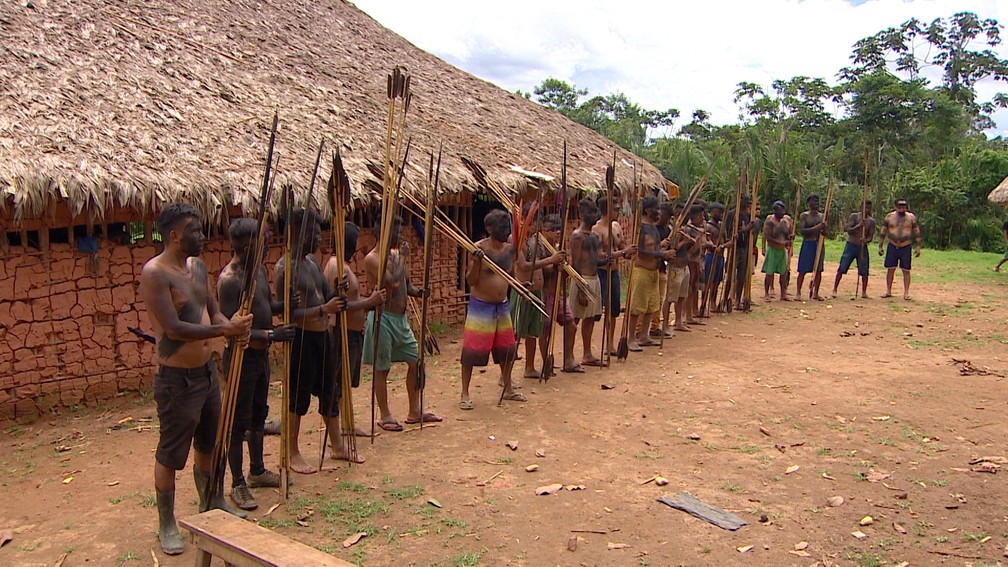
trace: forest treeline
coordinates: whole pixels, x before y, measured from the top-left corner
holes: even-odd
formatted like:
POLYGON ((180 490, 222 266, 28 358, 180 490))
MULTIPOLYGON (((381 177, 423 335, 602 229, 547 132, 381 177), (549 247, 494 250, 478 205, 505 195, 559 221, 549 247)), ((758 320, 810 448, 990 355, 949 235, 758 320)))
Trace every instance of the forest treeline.
POLYGON ((977 100, 976 84, 982 80, 1008 82, 1008 60, 997 57, 992 48, 1001 43, 1001 25, 967 11, 926 23, 913 19, 856 42, 848 66, 839 70, 834 81, 804 76, 775 80, 770 86, 740 81, 733 95, 739 109, 738 123, 720 126, 711 124, 707 111, 696 109, 682 127, 678 109, 646 110, 621 93, 594 95, 562 80, 547 78, 530 93, 518 93, 554 109, 602 134, 660 168, 666 177, 688 190, 711 168, 706 200, 733 201, 739 176, 759 177, 761 201, 767 211, 772 200, 783 199, 791 211, 799 185, 802 198, 814 192, 824 196, 831 178, 835 184, 833 224, 861 206, 866 165, 870 199, 875 200, 875 213, 884 213, 897 195, 908 198, 921 223, 926 247, 1002 250, 1001 228, 1006 209, 988 202, 987 195, 1008 173, 1008 142, 1000 137, 990 139, 983 133, 994 125, 990 116, 998 108, 1008 107, 1008 96, 1000 92, 990 100, 977 100))

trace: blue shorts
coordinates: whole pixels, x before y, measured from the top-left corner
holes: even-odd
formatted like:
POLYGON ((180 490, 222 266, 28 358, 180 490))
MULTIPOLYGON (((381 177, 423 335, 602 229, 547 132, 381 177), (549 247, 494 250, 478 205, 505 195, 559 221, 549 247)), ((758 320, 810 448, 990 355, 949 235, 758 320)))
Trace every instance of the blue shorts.
MULTIPOLYGON (((813 266, 815 262, 815 257, 818 245, 817 239, 812 240, 804 240, 800 249, 798 263, 798 273, 809 273, 813 271, 813 266)), ((822 272, 824 268, 824 253, 820 255, 818 267, 815 271, 822 272)))
MULTIPOLYGON (((610 272, 599 268, 598 274, 601 290, 601 295, 602 305, 611 310, 607 316, 611 319, 618 317, 621 313, 621 280, 619 270, 614 270, 610 272), (610 285, 610 277, 612 285, 610 285)), ((601 316, 596 316, 595 321, 601 320, 601 316)))
POLYGON ((705 282, 710 279, 711 269, 712 262, 714 265, 714 281, 715 283, 723 281, 724 273, 725 259, 723 255, 718 255, 715 260, 714 256, 711 252, 705 255, 704 264, 704 276, 703 281, 705 282))
POLYGON ((864 277, 868 277, 870 255, 867 249, 867 245, 858 245, 848 241, 846 244, 841 257, 838 272, 840 274, 846 274, 851 264, 856 261, 857 265, 858 275, 864 277))
POLYGON ((902 247, 897 248, 890 242, 888 244, 884 262, 884 267, 893 269, 899 267, 904 270, 911 270, 912 256, 911 251, 912 245, 908 244, 902 247))

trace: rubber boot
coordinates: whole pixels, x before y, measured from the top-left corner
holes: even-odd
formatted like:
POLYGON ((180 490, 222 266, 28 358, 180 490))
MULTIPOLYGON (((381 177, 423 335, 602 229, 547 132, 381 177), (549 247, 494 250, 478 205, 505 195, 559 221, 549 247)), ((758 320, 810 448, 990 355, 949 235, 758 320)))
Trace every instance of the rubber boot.
POLYGON ((175 490, 166 491, 156 490, 157 504, 159 519, 159 526, 158 535, 160 542, 162 551, 167 555, 177 555, 182 553, 185 547, 183 539, 176 522, 174 512, 175 490))
POLYGON ((200 471, 194 464, 193 469, 193 475, 199 497, 199 511, 204 512, 210 509, 220 509, 245 520, 248 516, 247 512, 229 506, 223 497, 222 487, 223 485, 223 477, 214 496, 208 500, 207 498, 209 479, 209 472, 200 471))

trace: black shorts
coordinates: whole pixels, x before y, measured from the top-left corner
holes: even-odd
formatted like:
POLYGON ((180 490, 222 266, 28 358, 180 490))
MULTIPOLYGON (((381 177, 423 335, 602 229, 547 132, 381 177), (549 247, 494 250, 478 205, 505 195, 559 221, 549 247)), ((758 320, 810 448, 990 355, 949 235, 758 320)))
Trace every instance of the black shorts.
POLYGON ((158 446, 155 455, 157 462, 172 470, 181 470, 185 468, 190 444, 200 453, 211 454, 214 449, 221 406, 220 388, 215 366, 211 361, 204 366, 188 369, 161 365, 154 378, 153 391, 160 426, 158 446))
MULTIPOLYGON (((270 367, 268 349, 259 349, 247 348, 244 352, 235 410, 234 429, 238 431, 253 430, 262 430, 268 415, 268 392, 270 376, 270 367)), ((224 350, 223 359, 223 372, 227 377, 231 354, 230 347, 224 350)))
MULTIPOLYGON (((600 268, 597 273, 600 283, 602 305, 611 311, 607 316, 611 319, 617 318, 621 313, 621 294, 622 290, 621 285, 620 272, 617 270, 608 271, 600 268)), ((602 316, 599 315, 593 318, 596 322, 600 321, 602 316)))
POLYGON ((340 385, 335 372, 337 362, 331 334, 327 331, 310 331, 296 328, 291 347, 289 394, 289 411, 301 416, 306 415, 309 408, 312 394, 319 398, 318 413, 324 416, 338 416, 338 400, 341 394, 340 385))
MULTIPOLYGON (((348 351, 350 362, 350 371, 351 385, 355 388, 360 386, 361 370, 364 336, 364 331, 347 330, 348 342, 348 351)), ((337 362, 336 367, 336 372, 341 372, 341 360, 342 354, 340 333, 337 328, 333 333, 335 353, 337 362)), ((340 375, 336 376, 341 379, 340 375)))
POLYGON ((892 243, 888 243, 887 249, 884 261, 884 268, 896 268, 897 266, 904 270, 911 270, 912 258, 911 250, 913 245, 909 244, 902 247, 895 247, 892 243))

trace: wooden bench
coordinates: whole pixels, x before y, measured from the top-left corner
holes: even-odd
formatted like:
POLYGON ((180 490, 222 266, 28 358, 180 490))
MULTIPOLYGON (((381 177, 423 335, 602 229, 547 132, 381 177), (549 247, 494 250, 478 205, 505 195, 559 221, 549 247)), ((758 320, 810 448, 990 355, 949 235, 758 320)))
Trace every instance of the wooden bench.
POLYGON ((181 527, 188 531, 190 542, 197 548, 196 567, 210 567, 213 556, 223 560, 225 564, 237 567, 354 567, 352 564, 245 520, 240 519, 221 510, 212 510, 180 520, 181 527))

